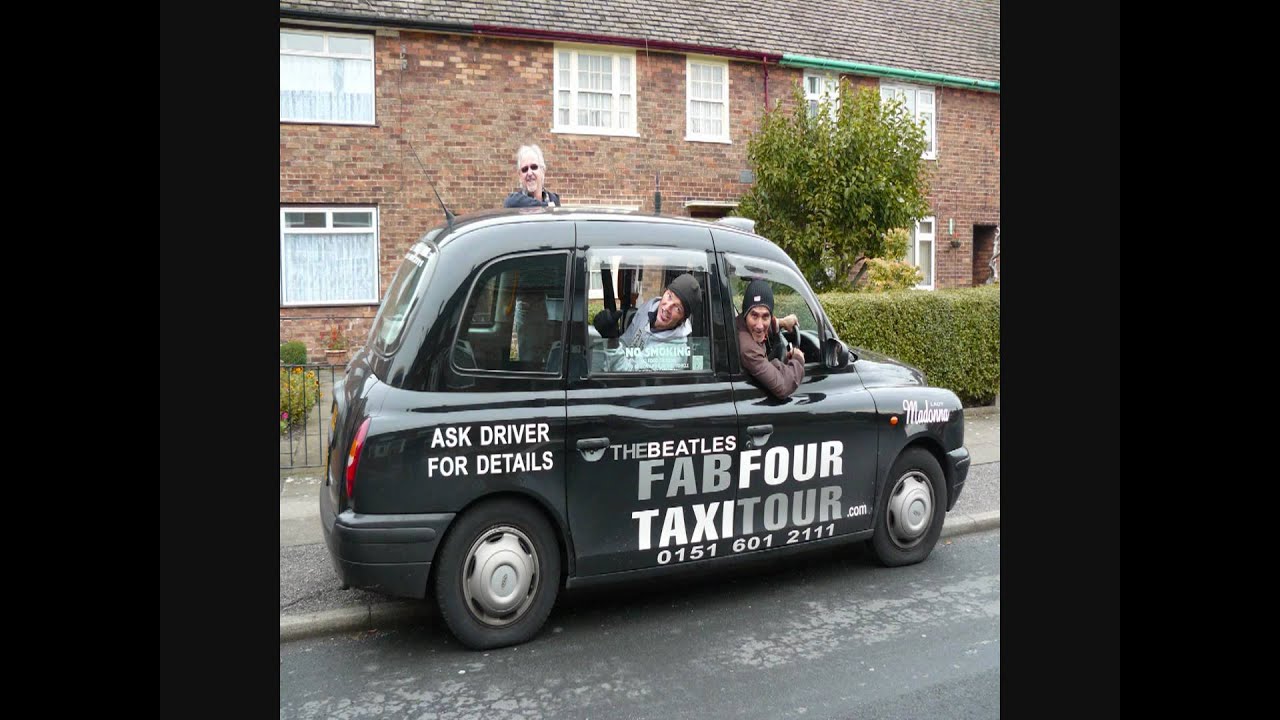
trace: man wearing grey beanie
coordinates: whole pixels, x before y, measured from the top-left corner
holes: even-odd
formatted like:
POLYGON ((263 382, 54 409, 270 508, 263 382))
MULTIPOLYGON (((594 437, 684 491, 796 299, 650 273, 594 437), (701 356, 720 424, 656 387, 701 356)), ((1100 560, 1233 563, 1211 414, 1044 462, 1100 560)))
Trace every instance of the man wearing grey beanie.
POLYGON ((798 321, 794 314, 776 320, 773 316, 773 292, 767 281, 757 278, 750 281, 745 290, 741 313, 735 318, 741 363, 744 370, 759 382, 773 396, 783 399, 793 394, 803 379, 805 358, 802 351, 794 346, 782 353, 777 328, 794 329, 798 321))

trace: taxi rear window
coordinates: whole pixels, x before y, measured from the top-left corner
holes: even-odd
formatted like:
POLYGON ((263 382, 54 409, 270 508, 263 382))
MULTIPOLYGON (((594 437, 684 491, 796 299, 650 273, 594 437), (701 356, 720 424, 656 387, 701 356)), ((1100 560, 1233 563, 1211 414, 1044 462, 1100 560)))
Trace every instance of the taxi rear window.
POLYGON ((397 345, 421 293, 419 289, 428 285, 435 268, 439 252, 428 236, 410 248, 395 275, 374 321, 371 334, 371 339, 376 351, 388 355, 397 345))

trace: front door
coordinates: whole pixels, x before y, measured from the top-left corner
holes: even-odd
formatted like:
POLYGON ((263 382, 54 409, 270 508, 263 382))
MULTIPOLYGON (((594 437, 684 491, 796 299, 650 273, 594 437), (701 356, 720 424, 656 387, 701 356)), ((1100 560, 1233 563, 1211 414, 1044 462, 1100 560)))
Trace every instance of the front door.
MULTIPOLYGON (((740 314, 744 288, 753 277, 766 280, 773 290, 775 319, 795 315, 806 362, 803 381, 790 397, 776 398, 733 363, 733 389, 739 421, 741 452, 737 503, 743 510, 742 534, 756 539, 747 541, 763 550, 870 529, 877 461, 876 408, 873 400, 852 368, 826 368, 819 351, 825 334, 819 306, 805 284, 792 270, 769 260, 725 254, 732 315, 740 314)), ((736 350, 738 336, 735 328, 732 341, 736 350)))

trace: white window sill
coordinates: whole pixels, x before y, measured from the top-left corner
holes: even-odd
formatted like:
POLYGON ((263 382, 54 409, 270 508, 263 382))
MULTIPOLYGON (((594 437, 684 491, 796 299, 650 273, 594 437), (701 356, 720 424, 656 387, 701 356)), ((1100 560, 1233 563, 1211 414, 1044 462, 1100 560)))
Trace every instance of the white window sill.
POLYGON ((921 159, 926 160, 936 160, 937 156, 936 152, 931 154, 927 153, 922 154, 921 159))
POLYGON ((361 121, 320 120, 298 119, 285 119, 283 118, 279 120, 281 124, 289 124, 312 125, 322 124, 327 125, 362 126, 373 127, 377 126, 376 121, 365 122, 361 121))
POLYGON ((684 202, 684 208, 735 208, 739 205, 738 201, 699 200, 698 200, 689 200, 684 202))
POLYGON ((550 131, 556 134, 570 134, 589 135, 631 137, 639 138, 640 136, 636 131, 620 131, 601 128, 579 128, 553 127, 550 131))
POLYGON ((565 203, 560 206, 566 209, 609 212, 635 212, 640 210, 640 205, 624 205, 604 203, 593 203, 589 201, 581 201, 583 202, 565 203))
POLYGON ((732 141, 727 137, 701 136, 689 135, 687 134, 684 139, 688 142, 702 142, 726 144, 732 144, 732 141))
POLYGON ((285 308, 346 306, 350 307, 361 306, 378 306, 378 301, 362 300, 343 300, 341 301, 307 301, 281 302, 280 307, 285 308))

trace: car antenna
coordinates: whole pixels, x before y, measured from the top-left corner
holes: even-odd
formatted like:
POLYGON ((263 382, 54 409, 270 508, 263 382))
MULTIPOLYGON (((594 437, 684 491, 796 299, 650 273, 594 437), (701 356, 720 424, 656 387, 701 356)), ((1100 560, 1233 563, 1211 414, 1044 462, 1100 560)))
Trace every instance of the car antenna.
POLYGON ((444 213, 448 227, 452 231, 452 221, 455 216, 446 206, 440 196, 433 183, 428 178, 428 181, 444 213))
POLYGON ((435 187, 428 172, 417 153, 411 141, 406 138, 410 148, 421 170, 427 177, 427 181, 436 197, 439 204, 443 211, 449 229, 452 230, 453 226, 453 220, 455 216, 446 206, 435 187))
POLYGON ((655 182, 654 205, 654 215, 660 215, 662 198, 661 194, 659 190, 661 177, 661 171, 658 171, 656 175, 655 182))

